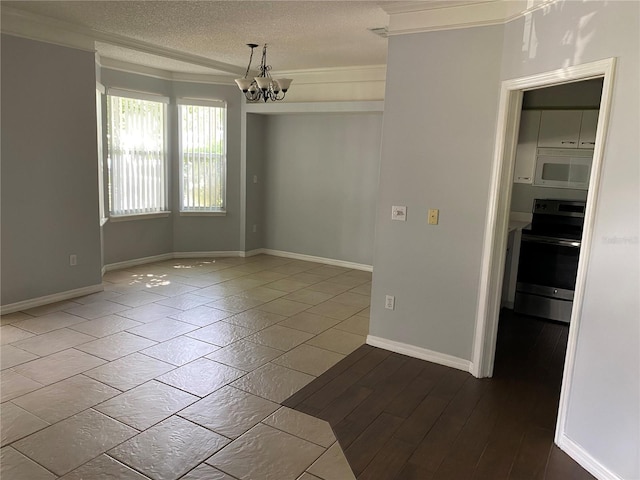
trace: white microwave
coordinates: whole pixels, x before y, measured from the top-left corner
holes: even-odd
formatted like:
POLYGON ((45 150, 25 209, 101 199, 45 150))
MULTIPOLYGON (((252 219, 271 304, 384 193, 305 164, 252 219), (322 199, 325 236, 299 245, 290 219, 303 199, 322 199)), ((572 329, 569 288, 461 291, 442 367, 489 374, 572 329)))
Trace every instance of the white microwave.
POLYGON ((535 172, 533 184, 539 186, 546 187, 580 189, 588 190, 593 154, 593 150, 587 150, 563 148, 538 148, 537 151, 535 172))

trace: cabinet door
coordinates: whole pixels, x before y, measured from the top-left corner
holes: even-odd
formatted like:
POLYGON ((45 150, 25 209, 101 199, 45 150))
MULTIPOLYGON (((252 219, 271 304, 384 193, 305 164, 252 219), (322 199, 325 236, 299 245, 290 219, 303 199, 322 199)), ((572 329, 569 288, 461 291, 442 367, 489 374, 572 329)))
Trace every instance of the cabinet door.
POLYGON ((580 127, 582 116, 582 111, 578 110, 548 110, 542 112, 538 144, 539 147, 561 148, 578 148, 580 127))
POLYGON ((599 110, 585 110, 582 114, 582 119, 580 131, 578 148, 593 149, 595 145, 596 132, 599 110))
POLYGON ((541 115, 541 111, 537 110, 523 110, 521 113, 520 124, 513 179, 514 183, 532 183, 535 166, 536 152, 541 115))

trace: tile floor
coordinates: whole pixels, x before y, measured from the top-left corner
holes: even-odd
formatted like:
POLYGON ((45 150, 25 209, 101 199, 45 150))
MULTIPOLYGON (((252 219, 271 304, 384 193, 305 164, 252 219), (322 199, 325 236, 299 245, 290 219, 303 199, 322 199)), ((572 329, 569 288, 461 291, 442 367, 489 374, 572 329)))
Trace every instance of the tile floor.
POLYGON ((209 479, 346 480, 354 477, 328 423, 279 404, 364 343, 368 328, 371 273, 301 261, 262 255, 248 258, 172 260, 105 273, 103 292, 3 316, 0 328, 1 353, 0 418, 1 428, 0 477, 13 480, 118 478, 123 479, 209 479))

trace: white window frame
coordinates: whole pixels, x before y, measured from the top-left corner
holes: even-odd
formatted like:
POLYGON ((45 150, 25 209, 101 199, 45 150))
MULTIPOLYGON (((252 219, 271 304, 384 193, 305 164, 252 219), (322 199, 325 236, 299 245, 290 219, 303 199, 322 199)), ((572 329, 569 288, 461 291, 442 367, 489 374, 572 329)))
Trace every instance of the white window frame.
POLYGON ((225 101, 209 99, 179 98, 177 100, 178 132, 177 130, 178 144, 179 194, 179 211, 181 216, 226 216, 227 198, 226 199, 227 188, 227 105, 225 101), (224 117, 223 121, 224 133, 223 139, 224 143, 222 158, 223 165, 222 170, 222 178, 220 182, 222 191, 222 205, 219 207, 185 207, 184 202, 184 171, 183 162, 182 107, 197 106, 219 108, 224 109, 224 117))
MULTIPOLYGON (((113 207, 113 165, 109 164, 108 169, 109 174, 108 183, 109 187, 108 194, 108 200, 109 218, 112 222, 164 217, 170 215, 169 206, 169 184, 170 178, 168 165, 169 163, 168 140, 168 120, 167 107, 169 103, 169 98, 159 95, 142 92, 109 88, 107 92, 107 103, 109 109, 111 97, 119 97, 137 100, 156 102, 162 104, 162 110, 163 126, 162 130, 163 160, 162 164, 163 172, 163 182, 161 196, 162 205, 155 209, 148 211, 143 211, 146 209, 132 209, 126 212, 114 212, 113 207)), ((108 143, 108 159, 112 162, 111 153, 111 142, 109 138, 108 143)), ((111 126, 111 119, 109 116, 107 120, 110 130, 111 126)))
POLYGON ((99 211, 99 220, 100 226, 104 225, 108 219, 107 209, 105 197, 105 167, 104 152, 103 129, 103 101, 106 91, 105 87, 100 83, 96 81, 96 112, 97 134, 98 177, 99 211))

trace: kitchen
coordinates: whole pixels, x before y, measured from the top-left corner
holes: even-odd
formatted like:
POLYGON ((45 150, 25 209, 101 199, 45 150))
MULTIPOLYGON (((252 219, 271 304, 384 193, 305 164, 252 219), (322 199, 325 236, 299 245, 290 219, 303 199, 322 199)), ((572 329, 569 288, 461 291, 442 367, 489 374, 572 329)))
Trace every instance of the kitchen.
POLYGON ((501 305, 503 309, 502 317, 530 316, 547 321, 569 323, 570 319, 581 241, 582 230, 602 89, 602 79, 598 78, 524 92, 513 180, 507 248, 501 305))

